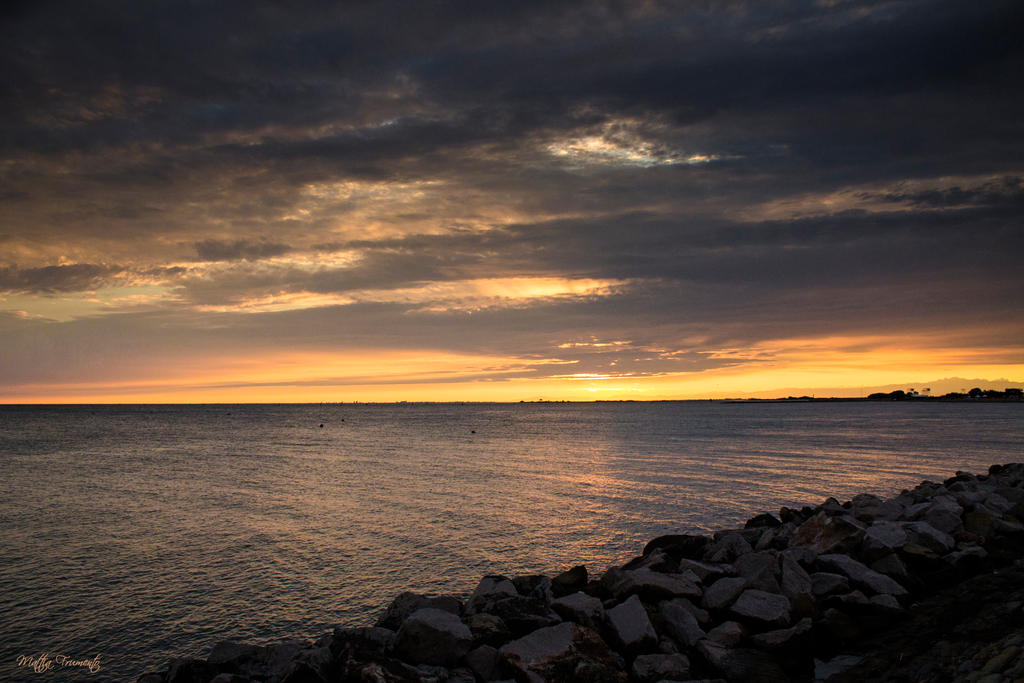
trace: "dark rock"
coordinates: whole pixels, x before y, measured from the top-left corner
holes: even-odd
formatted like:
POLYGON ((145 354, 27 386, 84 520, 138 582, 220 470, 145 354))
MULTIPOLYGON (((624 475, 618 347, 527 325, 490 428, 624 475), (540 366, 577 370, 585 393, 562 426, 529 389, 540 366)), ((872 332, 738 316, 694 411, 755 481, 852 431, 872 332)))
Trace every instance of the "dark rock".
POLYGON ((633 663, 632 670, 634 678, 641 683, 652 683, 662 680, 682 680, 689 677, 690 665, 688 658, 680 654, 649 654, 637 656, 633 663))
POLYGON ((816 648, 819 652, 832 654, 837 650, 845 647, 859 639, 862 634, 861 628, 853 618, 838 609, 830 608, 824 610, 821 617, 816 624, 816 629, 818 636, 816 640, 816 648))
POLYGON ((469 614, 481 611, 489 611, 488 607, 495 601, 519 595, 512 581, 503 576, 495 575, 491 575, 483 577, 467 602, 465 612, 469 614))
POLYGON ((781 591, 779 583, 779 560, 776 552, 769 551, 763 551, 744 554, 733 563, 738 575, 746 579, 748 587, 776 593, 781 591))
POLYGON ((395 652, 405 660, 418 664, 446 665, 456 663, 469 651, 473 638, 471 631, 459 618, 449 612, 432 608, 425 608, 412 613, 403 623, 397 634, 395 642, 395 652))
POLYGON ((848 577, 853 584, 875 593, 889 594, 899 597, 908 595, 908 591, 904 587, 888 576, 875 571, 847 556, 836 554, 819 555, 818 561, 826 568, 836 569, 848 577))
MULTIPOLYGON (((221 673, 210 680, 210 683, 249 683, 251 679, 249 677, 230 673, 221 673)), ((140 678, 136 683, 158 683, 158 681, 147 681, 140 678)))
POLYGON ((665 550, 669 555, 680 558, 695 559, 701 559, 707 546, 712 540, 706 536, 687 534, 675 534, 657 537, 646 544, 643 550, 642 554, 646 556, 654 550, 660 548, 665 550))
POLYGON ((726 621, 707 632, 707 638, 728 647, 734 647, 739 645, 743 638, 744 632, 742 625, 734 621, 726 621))
POLYGON ((701 594, 699 586, 689 579, 680 574, 665 574, 644 568, 632 570, 612 568, 603 576, 601 581, 616 599, 622 599, 630 595, 636 594, 647 600, 655 600, 674 597, 695 597, 701 594))
POLYGON ((206 683, 218 673, 217 666, 201 659, 179 658, 171 661, 166 679, 168 683, 206 683))
POLYGON ((812 583, 812 591, 816 597, 822 598, 836 594, 844 593, 849 591, 849 581, 845 575, 827 572, 817 572, 810 575, 812 583))
POLYGON ((466 617, 465 622, 472 634, 473 640, 473 646, 488 645, 499 647, 512 638, 512 633, 502 618, 492 614, 480 613, 466 617))
POLYGON ((278 680, 282 683, 326 683, 325 679, 314 669, 309 665, 303 662, 292 662, 287 668, 284 673, 278 680))
POLYGON ((805 522, 797 529, 791 540, 791 546, 807 546, 819 553, 838 552, 855 548, 859 543, 865 532, 865 525, 850 515, 842 514, 831 516, 825 513, 821 512, 805 522))
POLYGON ((658 548, 650 553, 641 557, 635 558, 622 567, 622 569, 632 570, 633 569, 646 568, 657 572, 670 573, 676 573, 678 570, 679 560, 669 555, 664 549, 658 548))
POLYGON ((742 648, 729 648, 705 639, 698 645, 698 650, 705 660, 715 669, 723 674, 730 683, 787 683, 791 679, 770 655, 760 651, 742 648))
POLYGON ((542 575, 531 575, 527 576, 515 577, 512 581, 518 593, 523 596, 535 598, 542 600, 546 604, 550 604, 553 599, 552 588, 552 581, 549 577, 542 575))
POLYGON ((551 587, 554 597, 559 597, 580 591, 585 587, 588 581, 588 573, 585 565, 577 565, 553 578, 551 587))
POLYGON ((700 581, 706 584, 725 576, 735 575, 735 570, 731 565, 725 564, 715 564, 702 562, 683 558, 678 562, 678 569, 680 572, 689 571, 696 575, 700 581))
POLYGON ((894 553, 882 557, 871 563, 870 568, 876 571, 886 575, 902 584, 909 578, 909 574, 905 565, 898 555, 894 553))
POLYGON ((507 597, 495 601, 487 606, 487 613, 500 617, 507 626, 513 637, 517 638, 537 629, 557 624, 562 618, 540 599, 516 595, 507 597))
POLYGON ((331 651, 336 657, 345 650, 363 659, 371 653, 389 653, 394 646, 395 632, 383 627, 358 627, 356 628, 339 628, 334 631, 330 644, 331 651))
POLYGON ((804 649, 813 628, 812 618, 807 617, 802 619, 795 625, 789 628, 769 631, 755 635, 751 638, 751 643, 758 648, 770 651, 796 651, 804 649))
POLYGON ((552 607, 562 618, 596 630, 600 629, 605 619, 605 611, 601 599, 578 592, 558 599, 552 603, 552 607))
POLYGON ((628 679, 627 673, 613 666, 586 660, 582 660, 577 663, 572 675, 572 683, 626 683, 628 679))
POLYGON ((572 679, 580 661, 588 661, 614 668, 620 662, 607 645, 595 631, 568 621, 554 626, 540 629, 502 647, 499 652, 502 659, 527 680, 567 681, 572 679))
POLYGON ((430 597, 412 592, 403 592, 394 599, 385 612, 377 621, 376 626, 386 628, 396 632, 406 617, 418 609, 429 608, 441 609, 460 616, 463 608, 461 601, 450 595, 445 595, 434 597, 430 597))
POLYGON ((483 681, 490 681, 498 679, 500 675, 500 668, 501 658, 497 649, 488 645, 483 645, 468 652, 465 658, 466 662, 475 675, 483 681))
POLYGON ((701 639, 707 637, 690 608, 688 601, 680 598, 675 600, 665 601, 659 604, 659 611, 664 628, 668 633, 678 644, 693 648, 701 639))
POLYGON ((745 524, 745 528, 772 528, 781 526, 782 522, 769 513, 761 513, 750 519, 745 524))
POLYGON ((865 530, 861 546, 864 556, 870 561, 897 551, 910 541, 902 523, 894 522, 877 522, 865 530))
POLYGON ((707 608, 713 610, 719 610, 724 609, 730 605, 740 594, 747 586, 746 579, 742 577, 727 577, 718 580, 706 589, 703 594, 703 605, 707 608))
POLYGON ((955 541, 951 535, 936 528, 926 522, 920 521, 905 524, 904 528, 911 542, 924 546, 941 555, 951 551, 955 546, 955 541))
POLYGON ((657 634, 643 605, 637 596, 633 595, 623 603, 607 611, 607 617, 610 630, 619 644, 631 652, 643 652, 653 650, 657 645, 658 639, 657 634))
POLYGON ((730 532, 721 532, 713 543, 707 546, 701 559, 706 562, 717 563, 732 563, 742 555, 753 552, 752 546, 742 534, 734 531, 730 532))
POLYGON ((756 589, 747 589, 736 600, 730 608, 730 612, 742 620, 761 625, 780 627, 788 626, 791 620, 792 608, 790 601, 785 596, 756 589))

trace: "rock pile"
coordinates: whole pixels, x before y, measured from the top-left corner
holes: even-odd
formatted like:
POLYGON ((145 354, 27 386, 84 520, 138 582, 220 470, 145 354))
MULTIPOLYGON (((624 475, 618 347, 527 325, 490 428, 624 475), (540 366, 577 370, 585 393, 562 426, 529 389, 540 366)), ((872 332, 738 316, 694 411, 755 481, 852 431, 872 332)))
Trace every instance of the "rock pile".
MULTIPOLYGON (((315 641, 293 641, 267 646, 219 643, 205 660, 175 659, 165 672, 144 675, 138 683, 324 683, 334 681, 555 681, 648 683, 702 679, 757 681, 823 680, 860 660, 847 655, 862 642, 908 617, 913 604, 948 585, 1019 560, 1024 548, 1024 464, 993 465, 986 476, 961 473, 941 483, 925 482, 888 500, 864 493, 843 504, 832 498, 817 506, 756 515, 741 529, 724 530, 709 536, 682 534, 652 539, 639 557, 592 580, 582 565, 557 576, 485 577, 465 602, 450 596, 428 597, 406 592, 395 599, 374 627, 339 628, 315 641)), ((991 655, 1010 659, 982 665, 1009 671, 1023 642, 1006 640, 991 655)))

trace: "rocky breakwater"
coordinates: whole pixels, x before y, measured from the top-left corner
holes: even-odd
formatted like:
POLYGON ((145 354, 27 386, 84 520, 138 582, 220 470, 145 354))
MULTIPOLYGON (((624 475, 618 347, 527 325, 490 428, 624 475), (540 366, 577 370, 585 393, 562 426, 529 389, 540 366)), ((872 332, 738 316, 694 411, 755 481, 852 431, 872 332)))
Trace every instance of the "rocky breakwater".
MULTIPOLYGON (((428 597, 406 592, 395 599, 374 627, 338 628, 315 641, 290 641, 270 646, 218 643, 206 659, 173 660, 165 672, 143 675, 138 683, 322 683, 334 681, 513 681, 647 682, 710 679, 729 681, 808 681, 847 676, 865 655, 851 656, 865 646, 885 648, 884 633, 911 622, 917 608, 951 586, 1017 563, 1024 549, 1024 464, 994 465, 985 476, 961 473, 941 483, 926 482, 886 500, 865 493, 843 504, 832 498, 819 505, 754 516, 742 529, 722 530, 710 536, 686 534, 663 536, 648 543, 641 556, 592 579, 581 565, 557 576, 484 577, 466 601, 450 596, 428 597)), ((978 664, 974 680, 1012 680, 1017 669, 1024 671, 1021 649, 1008 640, 989 647, 996 655, 978 664)), ((1019 607, 1004 632, 1022 629, 1019 607)))

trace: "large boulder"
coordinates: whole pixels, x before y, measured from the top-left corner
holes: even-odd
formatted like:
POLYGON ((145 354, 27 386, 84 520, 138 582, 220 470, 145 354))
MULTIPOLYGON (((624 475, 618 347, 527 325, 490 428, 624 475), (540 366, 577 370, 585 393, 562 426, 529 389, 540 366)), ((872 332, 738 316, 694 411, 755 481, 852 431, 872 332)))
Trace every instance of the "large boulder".
POLYGON ((690 664, 688 658, 681 654, 649 654, 636 657, 632 666, 632 672, 635 679, 641 683, 652 683, 663 680, 683 680, 689 678, 690 664))
POLYGON ((594 629, 600 629, 605 619, 605 612, 601 599, 580 592, 557 599, 552 603, 553 610, 566 620, 594 629))
POLYGON ((851 515, 842 514, 830 515, 822 511, 802 524, 794 533, 791 539, 791 546, 807 546, 819 553, 828 553, 851 549, 858 545, 867 526, 851 515))
POLYGON ((865 565, 845 555, 837 554, 826 554, 818 557, 818 561, 824 568, 837 570, 849 578, 852 583, 857 586, 876 594, 889 594, 898 598, 908 595, 908 591, 901 585, 891 578, 871 569, 865 565))
POLYGON ((730 607, 730 612, 741 620, 763 626, 784 627, 789 625, 792 614, 792 605, 786 596, 755 589, 746 589, 730 607))
POLYGON ((573 623, 564 622, 555 626, 540 629, 502 647, 498 652, 506 664, 518 672, 517 676, 532 681, 572 680, 577 666, 583 661, 616 668, 622 664, 596 631, 573 623))
POLYGON ((395 651, 398 656, 413 663, 446 666, 457 663, 470 649, 473 639, 470 629, 456 616, 446 611, 433 608, 425 608, 412 613, 403 623, 396 636, 395 651))
POLYGON ((652 650, 657 646, 658 640, 657 634, 643 605, 637 596, 633 595, 623 603, 607 611, 607 616, 610 629, 618 643, 631 652, 639 652, 652 650))
POLYGON ((751 545, 741 532, 727 531, 716 534, 716 540, 707 546, 701 559, 706 562, 715 563, 733 563, 738 557, 754 551, 751 545))
POLYGON ((659 610, 665 630, 678 644, 691 648, 707 635, 700 626, 691 609, 683 598, 672 600, 660 603, 659 610))
POLYGON ((719 610, 728 607, 739 595, 747 586, 747 580, 742 577, 726 577, 717 580, 703 592, 703 605, 710 610, 719 610))
POLYGON ((749 587, 771 592, 780 592, 779 580, 779 564, 778 553, 771 551, 762 551, 744 554, 733 563, 738 575, 745 578, 749 587))
POLYGON ((553 597, 557 598, 577 592, 583 589, 587 584, 589 576, 585 565, 577 565, 551 579, 551 589, 553 597))
POLYGON ((400 628, 403 621, 411 614, 419 609, 428 608, 440 609, 460 616, 463 608, 461 601, 451 595, 445 595, 430 597, 412 592, 403 592, 394 599, 381 617, 377 620, 376 626, 396 631, 400 628))
POLYGON ((700 587, 690 579, 680 574, 666 574, 646 568, 627 570, 612 568, 602 578, 602 583, 616 599, 622 599, 630 595, 636 594, 647 600, 655 600, 676 597, 695 597, 701 595, 700 587))
POLYGON ((483 577, 468 600, 465 611, 469 614, 481 611, 487 611, 488 606, 498 600, 519 595, 513 582, 504 576, 492 575, 483 577))

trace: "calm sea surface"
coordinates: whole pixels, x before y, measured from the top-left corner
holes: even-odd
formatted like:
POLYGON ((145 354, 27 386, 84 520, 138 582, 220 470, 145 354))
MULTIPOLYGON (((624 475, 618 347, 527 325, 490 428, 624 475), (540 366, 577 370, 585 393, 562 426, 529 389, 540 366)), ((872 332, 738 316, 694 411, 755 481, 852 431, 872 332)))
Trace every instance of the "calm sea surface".
POLYGON ((1024 404, 801 403, 738 404, 697 403, 309 405, 0 407, 0 680, 130 680, 176 656, 204 656, 218 639, 261 641, 320 634, 337 625, 366 625, 402 590, 468 594, 483 574, 555 573, 582 562, 595 573, 636 555, 648 539, 664 533, 717 529, 739 524, 757 512, 820 502, 830 494, 844 500, 864 490, 888 496, 923 479, 943 479, 957 470, 984 471, 992 463, 1024 460, 1024 404), (100 655, 100 673, 33 673, 16 666, 17 657, 43 652, 83 659, 100 655))

